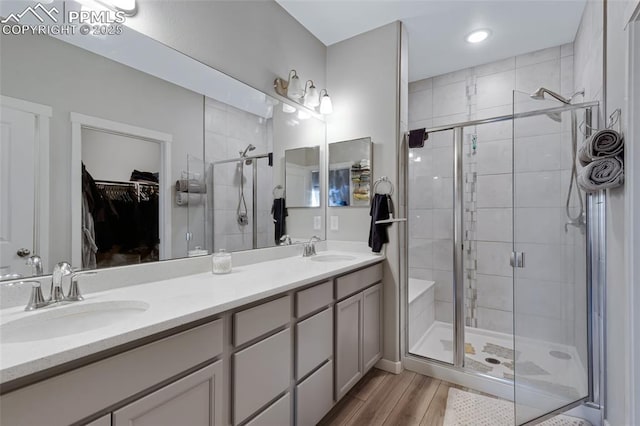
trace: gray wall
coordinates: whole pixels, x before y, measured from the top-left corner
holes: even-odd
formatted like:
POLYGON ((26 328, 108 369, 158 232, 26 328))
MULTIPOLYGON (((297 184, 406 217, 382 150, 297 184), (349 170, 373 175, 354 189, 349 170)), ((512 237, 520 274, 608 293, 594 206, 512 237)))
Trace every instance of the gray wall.
MULTIPOLYGON (((631 182, 628 178, 625 187, 607 190, 607 307, 606 345, 607 351, 607 387, 605 416, 611 425, 636 424, 640 419, 633 421, 632 412, 639 405, 638 396, 631 392, 633 386, 632 365, 638 365, 638 360, 632 357, 631 344, 633 340, 631 321, 633 310, 640 308, 630 303, 633 282, 627 274, 629 261, 635 262, 626 255, 626 241, 630 231, 625 224, 635 220, 629 217, 629 209, 627 203, 631 195, 631 182)), ((638 1, 607 1, 606 92, 606 119, 616 108, 621 108, 623 112, 621 120, 622 130, 627 136, 627 147, 631 142, 630 137, 629 112, 627 100, 629 96, 627 83, 628 79, 629 29, 626 25, 630 14, 630 10, 638 1)), ((626 150, 625 169, 634 168, 634 174, 638 165, 633 163, 628 150, 626 150)), ((594 12, 598 18, 602 19, 602 12, 594 12)), ((634 151, 639 141, 634 141, 634 151)), ((638 50, 632 54, 638 55, 638 50)), ((598 3, 599 9, 603 5, 598 3)))
POLYGON ((274 1, 270 0, 246 1, 167 1, 139 0, 139 12, 135 17, 127 19, 127 25, 210 66, 266 93, 273 93, 273 81, 276 76, 287 77, 289 69, 296 69, 304 80, 313 79, 318 89, 325 88, 325 67, 326 47, 274 1))
MULTIPOLYGON (((396 189, 393 198, 394 203, 398 206, 398 142, 400 131, 400 87, 408 85, 407 79, 401 79, 400 67, 401 45, 401 23, 395 22, 328 47, 327 62, 327 78, 335 113, 328 118, 327 139, 329 143, 370 136, 374 145, 372 179, 385 175, 391 177, 396 189)), ((389 228, 390 243, 386 247, 387 258, 384 273, 384 360, 399 361, 399 251, 398 224, 389 228)), ((367 241, 370 221, 368 208, 328 208, 327 216, 339 216, 339 231, 326 230, 328 239, 353 241, 367 241)))
MULTIPOLYGON (((0 36, 0 44, 2 51, 2 72, 0 78, 0 89, 3 95, 52 106, 50 157, 50 194, 51 264, 69 259, 71 254, 71 204, 70 181, 71 159, 71 137, 70 112, 75 112, 167 133, 173 135, 172 152, 172 175, 175 180, 186 167, 187 153, 203 158, 203 100, 202 96, 55 39, 44 36, 0 36)), ((173 256, 186 256, 186 243, 187 209, 172 204, 173 256)), ((110 157, 105 162, 113 161, 110 157)))
POLYGON ((97 180, 129 181, 133 170, 153 172, 159 172, 161 164, 161 148, 160 144, 150 141, 112 134, 89 129, 82 129, 82 160, 92 177, 97 180))

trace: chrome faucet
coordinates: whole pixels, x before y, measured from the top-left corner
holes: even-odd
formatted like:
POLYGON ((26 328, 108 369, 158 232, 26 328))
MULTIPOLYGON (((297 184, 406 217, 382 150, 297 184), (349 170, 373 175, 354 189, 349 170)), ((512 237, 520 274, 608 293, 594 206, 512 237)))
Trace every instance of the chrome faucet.
POLYGON ((85 271, 73 272, 70 264, 66 262, 60 262, 54 268, 52 275, 50 294, 49 298, 45 300, 42 291, 40 281, 27 281, 33 285, 29 301, 24 311, 30 311, 44 307, 53 304, 65 301, 71 302, 84 300, 79 289, 78 282, 80 275, 95 275, 96 271, 85 271), (69 289, 65 297, 62 287, 62 281, 66 276, 70 276, 70 282, 69 289))
POLYGON ((27 265, 32 267, 32 276, 39 276, 43 275, 43 267, 41 258, 37 255, 33 255, 28 258, 26 263, 27 265))
POLYGON ((66 262, 61 262, 56 265, 52 273, 52 279, 50 292, 50 296, 47 303, 55 303, 60 302, 64 300, 64 294, 62 288, 62 283, 63 277, 67 276, 72 274, 72 269, 70 264, 66 262))
POLYGON ((305 257, 309 257, 315 255, 316 255, 315 242, 321 241, 321 239, 317 236, 312 236, 309 240, 308 242, 303 243, 303 252, 302 256, 305 257))
POLYGON ((280 245, 291 245, 292 243, 292 241, 289 235, 287 234, 285 234, 279 239, 280 243, 280 245))

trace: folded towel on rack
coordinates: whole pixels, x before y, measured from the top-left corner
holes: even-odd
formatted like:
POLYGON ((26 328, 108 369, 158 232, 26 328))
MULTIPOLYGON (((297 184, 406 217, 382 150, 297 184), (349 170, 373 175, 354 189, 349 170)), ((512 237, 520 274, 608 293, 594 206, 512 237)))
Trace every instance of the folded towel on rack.
POLYGON ((371 206, 370 212, 371 220, 368 244, 372 251, 378 253, 381 251, 383 245, 389 242, 388 233, 387 228, 391 225, 390 223, 378 224, 374 222, 381 220, 389 219, 393 213, 393 208, 391 198, 388 194, 375 194, 371 206))
POLYGON ((610 158, 604 158, 596 160, 586 165, 578 174, 577 183, 586 192, 596 192, 603 189, 618 187, 624 183, 624 168, 622 160, 618 157, 612 157, 610 158))
POLYGON ((622 135, 615 130, 607 129, 595 131, 580 148, 578 153, 578 157, 581 165, 585 166, 591 162, 602 158, 615 157, 621 155, 624 149, 624 139, 622 135))
POLYGON ((285 198, 274 198, 271 213, 273 218, 274 224, 274 240, 276 245, 280 245, 280 238, 286 234, 286 217, 288 216, 288 212, 286 206, 285 198))
POLYGON ((206 186, 197 179, 180 179, 176 181, 175 187, 177 192, 194 193, 206 193, 206 186))
POLYGON ((140 181, 153 182, 158 183, 159 181, 159 173, 155 173, 143 171, 141 171, 134 169, 131 174, 130 179, 130 181, 140 181))
POLYGON ((204 199, 204 195, 199 193, 177 192, 176 191, 176 195, 175 199, 178 206, 187 206, 189 205, 194 206, 201 205, 204 199))
POLYGON ((422 129, 411 130, 409 133, 409 148, 420 148, 424 147, 424 143, 427 138, 425 131, 426 129, 422 128, 422 129))

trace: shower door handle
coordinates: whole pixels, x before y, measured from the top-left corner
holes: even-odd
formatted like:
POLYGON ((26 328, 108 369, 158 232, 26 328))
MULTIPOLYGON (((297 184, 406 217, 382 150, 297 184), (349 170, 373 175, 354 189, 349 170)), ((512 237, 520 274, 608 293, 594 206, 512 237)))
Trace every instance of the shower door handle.
POLYGON ((524 253, 522 252, 511 252, 510 259, 510 263, 511 267, 524 268, 524 253))

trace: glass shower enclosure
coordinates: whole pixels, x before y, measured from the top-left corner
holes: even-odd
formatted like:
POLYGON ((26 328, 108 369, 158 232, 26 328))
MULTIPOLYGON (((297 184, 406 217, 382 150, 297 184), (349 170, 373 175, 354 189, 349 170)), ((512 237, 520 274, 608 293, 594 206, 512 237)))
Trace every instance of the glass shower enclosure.
POLYGON ((514 92, 512 114, 427 129, 428 138, 422 148, 406 149, 407 263, 405 267, 405 357, 469 374, 513 388, 514 424, 526 424, 598 396, 597 355, 588 349, 598 326, 591 313, 594 302, 594 241, 598 235, 598 195, 586 195, 577 188, 574 173, 574 149, 588 137, 597 113, 597 102, 566 105, 554 100, 537 100, 524 93, 514 92))

